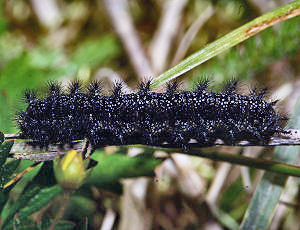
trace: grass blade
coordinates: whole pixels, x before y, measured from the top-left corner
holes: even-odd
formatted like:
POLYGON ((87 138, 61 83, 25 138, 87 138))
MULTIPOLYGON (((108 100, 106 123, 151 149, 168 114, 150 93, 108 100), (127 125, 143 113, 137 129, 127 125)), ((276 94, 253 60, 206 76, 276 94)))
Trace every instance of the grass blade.
MULTIPOLYGON (((196 156, 207 158, 216 161, 221 161, 228 162, 232 164, 236 164, 264 170, 278 173, 280 175, 284 174, 290 176, 300 177, 300 167, 285 163, 283 159, 277 159, 276 161, 272 160, 263 159, 247 157, 246 156, 230 154, 226 153, 207 152, 199 150, 193 150, 193 149, 183 152, 182 149, 175 149, 171 148, 167 149, 161 148, 155 148, 157 149, 165 151, 172 153, 176 152, 196 156)), ((280 150, 280 155, 283 156, 282 150, 280 150)), ((288 147, 282 147, 280 149, 285 149, 288 147)), ((293 147, 295 146, 290 146, 293 147)))
MULTIPOLYGON (((266 172, 263 177, 255 192, 241 225, 241 230, 258 229, 267 229, 274 212, 274 210, 278 202, 284 185, 288 176, 266 172)), ((289 164, 295 163, 299 152, 299 146, 291 146, 285 147, 281 146, 276 148, 272 160, 281 162, 289 164)), ((293 120, 293 126, 296 128, 300 128, 300 117, 296 115, 300 113, 300 98, 298 101, 293 112, 294 114, 295 120, 293 120)))
POLYGON ((253 36, 263 30, 278 23, 293 17, 300 15, 300 0, 298 0, 283 6, 261 16, 255 19, 233 31, 229 33, 217 40, 207 45, 199 51, 188 57, 178 64, 165 72, 152 81, 151 88, 154 88, 167 82, 183 74, 199 65, 215 56, 253 36))

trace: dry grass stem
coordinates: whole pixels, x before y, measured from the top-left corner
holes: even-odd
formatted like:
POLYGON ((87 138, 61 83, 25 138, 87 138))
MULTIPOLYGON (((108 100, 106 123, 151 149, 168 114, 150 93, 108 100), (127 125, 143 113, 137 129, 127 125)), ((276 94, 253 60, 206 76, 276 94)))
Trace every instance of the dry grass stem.
POLYGON ((156 73, 160 73, 166 68, 170 50, 173 40, 178 30, 181 20, 182 16, 182 12, 187 3, 187 0, 169 0, 164 3, 163 9, 162 16, 160 20, 158 28, 154 35, 150 48, 150 52, 151 62, 156 73))
POLYGON ((143 47, 133 23, 131 16, 128 11, 128 5, 127 0, 104 0, 104 2, 113 25, 116 31, 123 43, 131 62, 134 69, 140 80, 142 80, 146 77, 153 77, 154 73, 150 64, 143 49, 143 47))
POLYGON ((209 5, 198 17, 192 24, 187 31, 181 41, 177 49, 173 59, 170 66, 174 66, 184 58, 187 52, 189 47, 194 39, 201 28, 213 14, 214 14, 215 10, 212 5, 209 5))
POLYGON ((101 226, 100 230, 109 230, 113 229, 113 226, 116 219, 116 213, 113 209, 109 208, 110 209, 107 209, 101 226))

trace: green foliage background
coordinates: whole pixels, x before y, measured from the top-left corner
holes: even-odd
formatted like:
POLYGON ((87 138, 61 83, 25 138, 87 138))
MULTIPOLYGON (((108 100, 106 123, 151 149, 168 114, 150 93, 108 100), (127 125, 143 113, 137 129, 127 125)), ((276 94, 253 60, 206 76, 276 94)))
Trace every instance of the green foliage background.
MULTIPOLYGON (((0 13, 0 130, 4 133, 18 133, 15 121, 17 114, 25 109, 22 95, 26 89, 38 89, 42 95, 48 81, 56 80, 66 82, 76 78, 85 81, 96 79, 98 70, 115 70, 129 86, 135 89, 140 80, 119 37, 115 32, 110 18, 102 1, 73 1, 61 0, 57 1, 60 8, 61 20, 56 26, 50 28, 42 24, 30 1, 2 1, 0 13), (63 37, 62 32, 69 35, 63 37)), ((192 169, 182 169, 178 166, 176 173, 161 173, 158 182, 151 180, 147 186, 145 206, 149 213, 145 212, 152 221, 147 229, 172 229, 177 224, 180 229, 201 229, 208 221, 213 221, 223 228, 235 229, 242 221, 254 190, 250 195, 245 186, 241 172, 233 168, 223 182, 223 188, 217 202, 217 213, 205 206, 207 194, 220 166, 196 157, 192 160, 192 169), (185 179, 195 172, 205 185, 202 192, 197 198, 181 189, 185 179), (202 218, 200 213, 210 213, 210 217, 202 218)), ((210 60, 181 77, 182 84, 191 90, 202 78, 209 78, 211 88, 218 91, 225 82, 233 78, 241 79, 246 85, 268 86, 274 91, 284 84, 292 85, 298 81, 300 52, 300 17, 296 17, 266 30, 256 36, 210 60)), ((133 148, 100 149, 91 158, 99 163, 94 167, 87 170, 88 176, 80 189, 72 191, 63 217, 57 222, 56 229, 99 229, 108 209, 118 214, 113 229, 119 228, 123 213, 132 213, 131 209, 126 210, 121 204, 120 195, 125 193, 121 180, 125 178, 148 177, 153 178, 156 174, 154 170, 161 167, 165 157, 153 158, 155 150, 143 147, 139 155, 130 158, 127 154, 133 148)), ((55 182, 52 162, 42 163, 16 183, 6 189, 2 187, 19 173, 29 167, 33 162, 8 158, 12 142, 4 142, 0 147, 0 197, 1 225, 3 229, 48 229, 53 222, 56 214, 62 203, 64 190, 55 182)), ((252 1, 224 1, 188 1, 185 8, 178 33, 172 43, 172 49, 176 50, 185 32, 189 27, 204 10, 207 4, 213 4, 215 12, 199 31, 190 46, 186 56, 198 51, 205 45, 262 14, 252 1)), ((146 53, 163 13, 163 1, 138 1, 130 1, 130 12, 146 53)), ((280 221, 277 229, 291 229, 291 223, 298 224, 299 211, 296 207, 290 209, 280 221)), ((248 174, 254 186, 259 175, 253 168, 248 174)), ((257 156, 269 157, 273 149, 267 149, 257 156)), ((105 93, 109 92, 109 78, 103 81, 105 93)), ((169 63, 175 53, 171 51, 168 58, 169 63)), ((292 200, 297 204, 300 200, 296 195, 292 200)), ((221 151, 236 152, 235 148, 221 151)))

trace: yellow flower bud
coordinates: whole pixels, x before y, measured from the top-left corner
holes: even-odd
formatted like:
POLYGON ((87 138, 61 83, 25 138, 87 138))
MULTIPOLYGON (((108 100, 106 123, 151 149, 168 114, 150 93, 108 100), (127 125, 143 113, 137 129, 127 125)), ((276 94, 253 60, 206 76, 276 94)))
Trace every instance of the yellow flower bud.
POLYGON ((70 150, 72 151, 68 151, 66 155, 60 160, 54 164, 54 170, 56 179, 62 188, 69 190, 73 190, 79 188, 83 182, 85 178, 86 174, 86 172, 81 154, 80 154, 75 150, 70 150))

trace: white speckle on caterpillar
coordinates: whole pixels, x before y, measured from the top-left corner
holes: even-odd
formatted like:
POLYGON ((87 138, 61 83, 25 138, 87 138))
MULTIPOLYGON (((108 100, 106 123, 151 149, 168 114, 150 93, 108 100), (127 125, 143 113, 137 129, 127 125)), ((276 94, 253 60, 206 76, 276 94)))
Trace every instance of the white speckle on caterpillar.
POLYGON ((50 144, 68 144, 76 140, 87 139, 94 149, 110 145, 119 145, 138 144, 159 146, 165 143, 182 148, 187 148, 191 140, 195 140, 202 146, 211 146, 219 139, 226 144, 233 145, 244 140, 252 144, 264 144, 268 142, 273 134, 283 131, 279 126, 279 121, 284 119, 277 114, 273 108, 274 102, 269 103, 263 100, 264 90, 257 93, 253 92, 249 95, 243 95, 236 93, 236 82, 229 84, 223 92, 211 92, 206 90, 207 82, 199 83, 197 91, 177 91, 177 83, 169 85, 165 93, 158 93, 150 90, 150 82, 141 84, 139 93, 122 94, 122 85, 118 83, 110 96, 100 95, 100 82, 93 82, 85 90, 80 82, 76 81, 69 86, 68 92, 63 91, 59 85, 55 83, 50 85, 48 97, 38 99, 33 92, 27 92, 25 96, 28 106, 25 112, 21 113, 17 119, 21 132, 20 137, 26 139, 31 139, 39 146, 46 147, 50 144))

